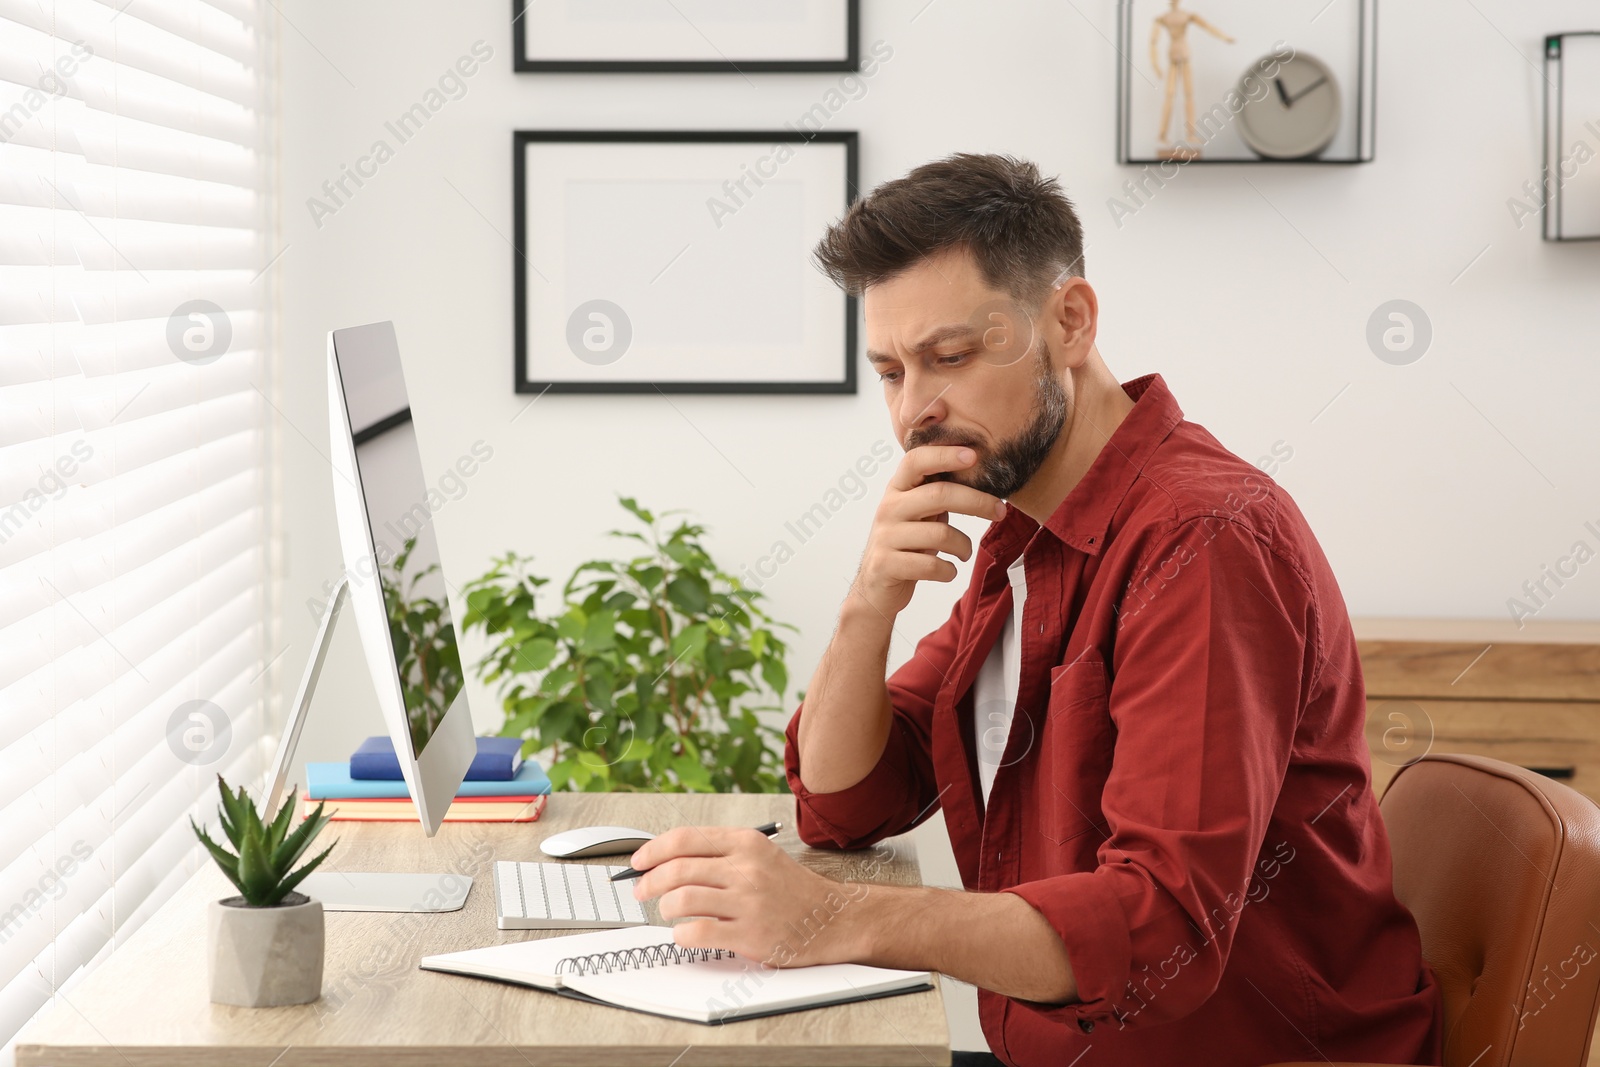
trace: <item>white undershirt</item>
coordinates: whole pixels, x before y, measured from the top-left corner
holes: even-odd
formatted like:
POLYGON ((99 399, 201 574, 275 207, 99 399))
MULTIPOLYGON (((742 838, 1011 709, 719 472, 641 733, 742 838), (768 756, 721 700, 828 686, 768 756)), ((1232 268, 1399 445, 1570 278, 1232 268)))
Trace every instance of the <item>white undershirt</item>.
POLYGON ((1026 591, 1024 558, 1020 555, 1006 571, 1012 588, 1012 610, 997 640, 981 666, 974 684, 974 742, 983 797, 986 806, 998 766, 1002 765, 1006 744, 1012 724, 1019 687, 1021 628, 1026 591))

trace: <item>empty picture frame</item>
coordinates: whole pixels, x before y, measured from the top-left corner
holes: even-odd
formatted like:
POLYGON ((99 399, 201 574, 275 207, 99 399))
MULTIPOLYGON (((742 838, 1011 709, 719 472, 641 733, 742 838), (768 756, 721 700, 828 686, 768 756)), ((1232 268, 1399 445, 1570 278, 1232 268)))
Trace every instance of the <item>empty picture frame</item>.
POLYGON ((548 2, 513 0, 514 68, 520 72, 854 72, 859 66, 859 0, 555 0, 548 2))
POLYGON ((513 134, 515 390, 522 393, 855 393, 856 302, 816 268, 811 255, 818 241, 857 197, 858 137, 854 131, 523 131, 513 134))
POLYGON ((1177 163, 1344 164, 1371 162, 1375 149, 1376 99, 1377 0, 1273 0, 1192 0, 1176 8, 1169 0, 1118 0, 1117 149, 1119 164, 1160 166, 1165 177, 1177 163), (1325 146, 1306 153, 1260 151, 1268 132, 1285 136, 1289 144, 1300 138, 1299 123, 1325 108, 1333 125, 1325 146), (1186 48, 1196 128, 1191 141, 1186 126, 1183 67, 1173 81, 1171 111, 1166 143, 1161 140, 1161 120, 1168 93, 1169 58, 1174 47, 1186 48), (1176 43, 1168 26, 1175 16, 1200 16, 1178 30, 1176 43), (1207 24, 1234 43, 1206 31, 1207 24), (1161 64, 1159 74, 1152 63, 1152 51, 1161 64), (1199 152, 1184 152, 1185 142, 1199 152))
POLYGON ((1553 35, 1546 38, 1544 92, 1545 128, 1543 141, 1544 159, 1543 237, 1550 241, 1600 240, 1600 126, 1600 30, 1553 35))

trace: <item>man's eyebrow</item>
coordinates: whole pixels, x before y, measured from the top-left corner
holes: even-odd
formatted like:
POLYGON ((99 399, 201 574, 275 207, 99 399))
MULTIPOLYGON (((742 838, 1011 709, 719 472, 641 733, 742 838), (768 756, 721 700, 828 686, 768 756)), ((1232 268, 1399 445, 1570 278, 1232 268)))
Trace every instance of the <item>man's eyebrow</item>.
MULTIPOLYGON (((974 328, 970 323, 961 322, 949 324, 936 328, 915 344, 910 347, 913 354, 917 354, 947 341, 970 336, 974 328)), ((891 361, 897 357, 884 353, 868 350, 866 357, 869 363, 876 364, 891 361)))

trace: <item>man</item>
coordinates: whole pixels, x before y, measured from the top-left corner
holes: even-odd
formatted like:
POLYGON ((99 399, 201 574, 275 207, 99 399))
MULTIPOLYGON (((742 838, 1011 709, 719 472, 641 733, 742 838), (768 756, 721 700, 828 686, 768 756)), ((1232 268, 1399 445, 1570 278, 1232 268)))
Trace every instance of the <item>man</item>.
POLYGON ((833 638, 787 731, 786 766, 804 842, 826 848, 860 848, 908 830, 942 807, 965 890, 856 886, 841 907, 840 885, 806 870, 754 830, 679 827, 637 851, 638 896, 657 898, 681 945, 728 948, 774 967, 846 961, 938 971, 978 986, 982 1028, 998 1060, 1020 1067, 1084 1064, 1263 1064, 1293 1060, 1440 1063, 1441 998, 1411 915, 1393 896, 1388 842, 1370 785, 1362 678, 1346 607, 1324 555, 1288 493, 1184 416, 1159 374, 1118 384, 1096 350, 1097 296, 1084 277, 1081 223, 1055 181, 1013 158, 961 154, 920 167, 856 203, 818 245, 818 262, 836 282, 863 295, 869 348, 904 455, 885 492, 833 638), (993 521, 979 541, 970 583, 945 623, 918 643, 913 657, 884 681, 893 624, 920 581, 951 581, 975 547, 948 519, 953 512, 993 521))

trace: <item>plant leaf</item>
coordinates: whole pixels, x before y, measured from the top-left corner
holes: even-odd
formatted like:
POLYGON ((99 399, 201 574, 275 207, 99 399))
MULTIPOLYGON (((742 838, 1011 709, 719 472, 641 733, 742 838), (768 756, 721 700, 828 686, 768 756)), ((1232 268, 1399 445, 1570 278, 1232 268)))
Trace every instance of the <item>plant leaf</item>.
POLYGON ((648 525, 653 525, 656 520, 653 514, 639 506, 633 497, 619 497, 619 503, 628 511, 648 525))
POLYGON ((691 791, 698 789, 709 791, 713 787, 707 769, 694 757, 688 754, 677 756, 672 762, 672 768, 677 774, 681 783, 691 791))
POLYGON ((210 838, 202 828, 195 824, 191 816, 191 825, 198 838, 230 881, 243 893, 244 889, 238 874, 238 857, 228 852, 210 838))
POLYGON ((241 847, 242 836, 248 821, 246 811, 249 807, 242 788, 236 797, 220 774, 217 779, 219 791, 221 795, 221 812, 224 831, 236 851, 241 847))
POLYGON ((278 848, 272 858, 273 869, 276 877, 282 878, 305 851, 330 820, 324 813, 326 801, 319 801, 318 807, 289 834, 278 848))
POLYGON ((625 747, 621 755, 617 759, 618 763, 647 761, 653 753, 653 745, 651 741, 642 739, 635 733, 630 733, 625 747))
POLYGON ((538 637, 526 642, 518 656, 518 662, 531 672, 543 671, 555 659, 558 649, 554 641, 543 637, 538 637))
POLYGON ((579 644, 580 651, 590 654, 606 651, 614 647, 616 615, 609 609, 602 609, 589 617, 579 644))
POLYGON ((579 606, 573 605, 557 620, 556 627, 558 635, 563 639, 576 642, 581 641, 587 621, 585 614, 579 606))
POLYGON ((278 878, 271 868, 270 859, 266 851, 264 837, 256 825, 247 825, 239 854, 239 884, 247 902, 252 906, 262 906, 277 884, 278 878))
POLYGON ((697 623, 684 628, 674 639, 669 649, 669 655, 672 661, 682 662, 686 657, 690 663, 701 660, 708 638, 707 623, 697 623))
POLYGON ((787 671, 782 660, 775 657, 769 657, 763 659, 761 665, 762 678, 771 689, 781 696, 787 685, 787 671))
POLYGON ((706 580, 697 573, 686 571, 678 574, 667 585, 666 592, 669 599, 684 615, 697 616, 704 613, 709 605, 710 593, 706 580))
POLYGON ((279 902, 290 892, 326 858, 338 842, 336 838, 331 844, 318 855, 286 877, 282 882, 277 893, 269 903, 274 904, 279 902))
POLYGON ((287 799, 282 805, 269 829, 268 836, 269 851, 276 850, 282 843, 294 816, 296 805, 297 786, 291 789, 287 799))

